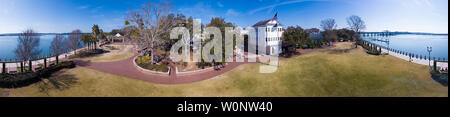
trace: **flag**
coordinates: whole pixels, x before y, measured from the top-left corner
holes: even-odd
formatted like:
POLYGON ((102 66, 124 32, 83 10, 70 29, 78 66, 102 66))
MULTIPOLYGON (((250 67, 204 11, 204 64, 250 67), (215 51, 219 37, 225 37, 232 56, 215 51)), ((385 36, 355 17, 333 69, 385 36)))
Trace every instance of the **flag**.
POLYGON ((278 11, 273 18, 272 21, 279 19, 278 18, 278 11))

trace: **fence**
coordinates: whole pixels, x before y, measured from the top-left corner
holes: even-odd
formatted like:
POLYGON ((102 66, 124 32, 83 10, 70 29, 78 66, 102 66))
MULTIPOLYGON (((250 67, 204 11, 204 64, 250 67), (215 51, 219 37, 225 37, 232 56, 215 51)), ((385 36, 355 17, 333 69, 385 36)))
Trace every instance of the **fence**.
MULTIPOLYGON (((45 67, 49 66, 52 61, 56 61, 56 59, 60 60, 66 58, 70 57, 69 56, 74 54, 74 51, 66 50, 62 53, 64 54, 57 55, 59 56, 53 55, 41 56, 30 60, 24 61, 16 59, 0 59, 1 69, 0 73, 16 73, 20 71, 24 71, 25 68, 28 67, 27 69, 29 70, 33 70, 42 69, 37 65, 42 64, 44 68, 45 67), (27 67, 26 65, 27 63, 27 67)), ((78 51, 83 49, 86 47, 75 50, 78 51)))
POLYGON ((445 59, 447 58, 434 57, 418 54, 413 53, 390 48, 373 43, 370 42, 365 40, 363 40, 359 43, 364 46, 369 47, 369 49, 378 51, 381 53, 386 53, 390 55, 394 56, 407 61, 419 64, 426 65, 432 65, 436 62, 437 65, 435 66, 444 67, 448 67, 448 60, 445 59))

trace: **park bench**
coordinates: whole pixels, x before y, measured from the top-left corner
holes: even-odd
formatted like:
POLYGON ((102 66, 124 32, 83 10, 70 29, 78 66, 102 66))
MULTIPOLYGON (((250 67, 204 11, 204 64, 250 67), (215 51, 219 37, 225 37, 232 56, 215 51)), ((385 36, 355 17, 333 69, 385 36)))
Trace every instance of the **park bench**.
POLYGON ((19 72, 16 71, 9 71, 10 74, 15 74, 19 72))
POLYGON ((35 71, 41 71, 43 69, 40 67, 36 68, 35 67, 35 71))

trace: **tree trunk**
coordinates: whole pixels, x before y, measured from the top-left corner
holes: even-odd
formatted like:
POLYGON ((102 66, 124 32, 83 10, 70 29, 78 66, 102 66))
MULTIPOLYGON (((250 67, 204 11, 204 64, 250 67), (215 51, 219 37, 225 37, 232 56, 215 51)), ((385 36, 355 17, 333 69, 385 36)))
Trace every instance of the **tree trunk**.
POLYGON ((29 71, 33 72, 32 71, 32 60, 29 60, 29 71))
POLYGON ((150 54, 151 54, 151 58, 152 64, 155 64, 154 59, 154 53, 152 48, 150 54))
POLYGON ((47 58, 44 58, 44 68, 47 68, 47 58))
POLYGON ((24 72, 24 64, 22 60, 20 63, 20 69, 21 71, 19 72, 24 72))
POLYGON ((6 63, 4 63, 6 62, 2 63, 2 74, 6 74, 6 63))
POLYGON ((57 55, 56 58, 56 64, 60 63, 59 62, 59 55, 57 55))

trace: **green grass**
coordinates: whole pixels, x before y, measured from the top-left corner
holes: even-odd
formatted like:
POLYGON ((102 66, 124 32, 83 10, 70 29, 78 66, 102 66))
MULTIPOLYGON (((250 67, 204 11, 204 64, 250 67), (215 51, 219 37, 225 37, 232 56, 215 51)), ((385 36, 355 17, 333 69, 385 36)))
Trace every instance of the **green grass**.
POLYGON ((160 85, 122 77, 93 70, 81 67, 67 70, 52 77, 53 81, 44 81, 31 86, 17 89, 0 89, 0 92, 6 91, 10 92, 10 96, 79 96, 111 96, 116 97, 131 96, 162 97, 170 96, 181 97, 185 96, 192 97, 206 96, 211 97, 219 96, 232 97, 236 96, 277 97, 340 97, 344 96, 365 97, 369 96, 384 97, 392 96, 397 97, 448 97, 448 87, 443 86, 432 79, 427 66, 418 65, 387 55, 373 56, 366 53, 361 48, 348 51, 338 51, 349 47, 351 43, 339 43, 336 48, 323 50, 287 59, 280 60, 280 66, 277 72, 269 74, 262 74, 258 73, 260 64, 249 64, 241 66, 223 75, 207 80, 190 84, 172 85, 160 85), (60 88, 55 88, 60 84, 65 84, 60 88))
POLYGON ((106 45, 104 49, 109 52, 97 55, 98 56, 83 58, 82 60, 86 61, 95 62, 111 62, 125 60, 129 58, 134 56, 133 47, 132 45, 124 45, 126 46, 120 45, 106 45))

